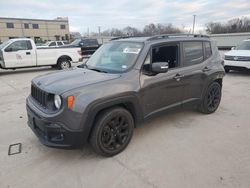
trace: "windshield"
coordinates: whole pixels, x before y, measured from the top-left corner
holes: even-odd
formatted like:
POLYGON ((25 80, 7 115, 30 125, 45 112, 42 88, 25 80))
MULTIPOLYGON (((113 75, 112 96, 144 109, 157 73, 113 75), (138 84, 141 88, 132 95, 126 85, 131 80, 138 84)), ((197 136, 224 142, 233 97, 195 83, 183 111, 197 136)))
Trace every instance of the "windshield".
POLYGON ((48 45, 52 42, 49 41, 43 44, 45 46, 50 46, 48 45))
POLYGON ((86 64, 89 69, 95 69, 103 72, 114 73, 120 73, 124 72, 133 66, 144 44, 140 43, 130 42, 119 41, 115 41, 117 42, 110 42, 103 45, 93 54, 87 62, 86 64))
POLYGON ((9 40, 4 42, 0 45, 0 49, 2 49, 8 45, 13 41, 9 40))
POLYGON ((250 41, 243 41, 243 42, 239 44, 236 48, 236 50, 250 50, 250 41))
POLYGON ((78 43, 82 40, 80 39, 76 39, 70 44, 73 45, 78 45, 78 43))

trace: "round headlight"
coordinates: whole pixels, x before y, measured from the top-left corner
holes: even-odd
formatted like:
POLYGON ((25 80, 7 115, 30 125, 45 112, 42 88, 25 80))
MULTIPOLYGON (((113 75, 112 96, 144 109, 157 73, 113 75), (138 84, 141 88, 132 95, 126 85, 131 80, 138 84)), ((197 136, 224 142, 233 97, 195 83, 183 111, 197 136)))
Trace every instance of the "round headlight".
POLYGON ((54 95, 54 104, 57 109, 60 109, 61 105, 61 97, 58 95, 54 95))

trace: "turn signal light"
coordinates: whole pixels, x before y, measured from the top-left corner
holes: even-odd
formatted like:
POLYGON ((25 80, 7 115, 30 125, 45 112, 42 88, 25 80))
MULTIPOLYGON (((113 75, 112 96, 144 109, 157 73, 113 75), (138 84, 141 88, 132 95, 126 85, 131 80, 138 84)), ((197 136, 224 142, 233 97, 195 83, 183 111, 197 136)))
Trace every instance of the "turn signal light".
POLYGON ((68 96, 67 99, 67 105, 69 109, 72 109, 74 101, 74 96, 68 96))

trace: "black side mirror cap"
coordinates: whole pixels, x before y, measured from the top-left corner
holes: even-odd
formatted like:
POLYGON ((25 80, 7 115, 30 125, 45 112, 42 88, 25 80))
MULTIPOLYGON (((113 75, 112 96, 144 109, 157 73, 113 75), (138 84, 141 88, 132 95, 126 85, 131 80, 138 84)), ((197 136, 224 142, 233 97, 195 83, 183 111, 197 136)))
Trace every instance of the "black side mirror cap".
POLYGON ((152 63, 152 72, 154 73, 158 73, 156 74, 160 73, 164 73, 168 72, 169 66, 170 65, 166 62, 156 62, 152 63))

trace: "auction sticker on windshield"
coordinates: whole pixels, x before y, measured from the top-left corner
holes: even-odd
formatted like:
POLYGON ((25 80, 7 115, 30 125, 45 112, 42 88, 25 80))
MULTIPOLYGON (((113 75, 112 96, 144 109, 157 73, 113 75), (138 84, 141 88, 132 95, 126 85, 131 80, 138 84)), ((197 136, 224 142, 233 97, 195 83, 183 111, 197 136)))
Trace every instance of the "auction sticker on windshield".
POLYGON ((139 48, 125 48, 123 51, 123 53, 128 53, 139 54, 139 53, 141 49, 139 48))

